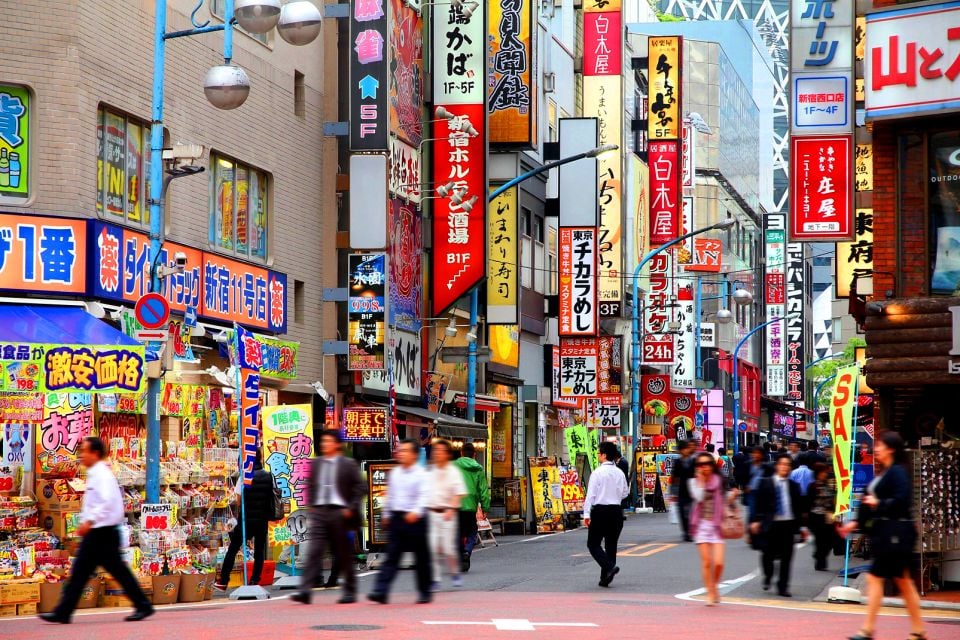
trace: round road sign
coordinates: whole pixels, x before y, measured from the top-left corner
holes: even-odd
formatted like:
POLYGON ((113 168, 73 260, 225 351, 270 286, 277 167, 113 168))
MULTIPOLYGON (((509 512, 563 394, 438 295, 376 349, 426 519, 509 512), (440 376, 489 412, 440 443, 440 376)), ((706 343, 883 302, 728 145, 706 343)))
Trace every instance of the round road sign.
POLYGON ((145 329, 157 329, 166 324, 169 319, 170 309, 168 301, 159 293, 147 293, 138 300, 135 306, 135 314, 136 318, 145 329))

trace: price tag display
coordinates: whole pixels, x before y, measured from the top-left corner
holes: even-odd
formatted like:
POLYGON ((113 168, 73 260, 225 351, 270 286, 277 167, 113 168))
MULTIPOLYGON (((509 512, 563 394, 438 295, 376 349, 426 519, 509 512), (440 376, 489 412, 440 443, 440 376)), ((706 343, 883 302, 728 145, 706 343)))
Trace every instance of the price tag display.
POLYGON ((176 505, 172 504, 141 504, 141 523, 143 531, 165 531, 172 530, 176 523, 176 505))

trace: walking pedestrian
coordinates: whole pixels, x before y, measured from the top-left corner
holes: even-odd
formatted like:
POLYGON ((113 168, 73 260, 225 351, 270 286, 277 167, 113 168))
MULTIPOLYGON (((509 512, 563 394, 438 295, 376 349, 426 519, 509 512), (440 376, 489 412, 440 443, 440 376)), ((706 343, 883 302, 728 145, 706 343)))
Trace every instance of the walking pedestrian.
POLYGON ((801 490, 801 496, 807 497, 810 485, 814 483, 815 478, 809 460, 809 454, 803 451, 798 457, 793 470, 790 475, 790 479, 798 484, 801 490))
POLYGON ((463 587, 460 573, 461 557, 457 540, 459 523, 458 516, 463 498, 467 493, 467 488, 460 470, 450 463, 453 451, 448 440, 436 440, 432 446, 432 457, 433 463, 430 469, 430 496, 428 500, 429 517, 428 522, 430 553, 433 560, 432 591, 441 589, 445 563, 450 576, 452 585, 456 588, 463 587))
POLYGON ((809 444, 808 449, 810 456, 810 461, 814 464, 819 463, 827 463, 827 458, 820 449, 819 441, 813 439, 809 444))
POLYGON ((467 488, 467 494, 460 503, 459 518, 459 531, 458 538, 461 542, 461 570, 464 574, 470 570, 472 553, 476 543, 478 534, 477 519, 478 515, 484 516, 489 511, 491 498, 485 470, 475 459, 475 446, 471 443, 465 443, 461 449, 460 456, 453 464, 460 470, 467 488))
POLYGON ((719 471, 717 462, 709 452, 701 452, 694 459, 694 477, 688 481, 692 504, 690 519, 691 530, 700 555, 701 563, 701 572, 707 597, 708 607, 720 602, 718 586, 724 568, 724 540, 722 534, 722 525, 726 500, 735 500, 737 493, 736 488, 731 492, 729 498, 725 496, 725 482, 719 471))
POLYGON ((927 640, 921 613, 919 596, 911 575, 914 559, 914 547, 917 537, 916 525, 912 518, 911 487, 909 475, 906 470, 906 456, 904 440, 897 432, 885 431, 875 440, 873 453, 879 472, 868 486, 856 520, 843 525, 842 532, 846 536, 859 528, 868 535, 873 556, 873 562, 867 578, 868 604, 866 619, 860 631, 850 640, 872 640, 879 608, 882 604, 885 580, 890 579, 894 581, 901 593, 910 617, 912 631, 908 640, 927 640))
POLYGON ((431 567, 427 533, 426 510, 430 494, 430 477, 428 471, 418 463, 420 445, 417 439, 404 439, 395 454, 400 465, 392 469, 389 474, 386 500, 383 511, 382 524, 388 531, 387 558, 380 570, 374 589, 368 596, 369 600, 383 604, 388 602, 389 590, 397 574, 401 557, 405 552, 413 552, 415 556, 416 584, 418 592, 417 604, 429 603, 433 599, 430 591, 431 567))
POLYGON ((768 590, 772 581, 775 560, 779 560, 778 594, 783 597, 792 597, 789 588, 791 566, 794 549, 794 536, 800 531, 805 539, 808 531, 802 527, 805 515, 804 502, 799 486, 789 478, 792 467, 792 459, 789 453, 783 453, 776 459, 774 475, 761 481, 756 491, 756 498, 750 526, 751 535, 759 537, 759 545, 762 550, 762 562, 764 575, 763 590, 768 590))
POLYGON ((683 440, 678 445, 679 459, 674 460, 671 476, 671 491, 678 514, 685 543, 693 540, 690 534, 689 519, 689 513, 691 502, 689 491, 688 480, 693 477, 692 458, 694 447, 693 441, 683 440))
POLYGON ((76 533, 82 540, 68 580, 57 606, 52 612, 41 614, 40 618, 48 622, 68 624, 89 579, 98 566, 102 566, 123 588, 126 595, 134 604, 135 612, 124 619, 128 621, 140 621, 156 612, 121 555, 120 525, 125 523, 123 499, 116 479, 109 465, 105 462, 106 448, 103 441, 97 437, 86 437, 79 447, 79 461, 87 468, 86 485, 78 520, 79 524, 76 533))
POLYGON ((262 456, 258 450, 254 464, 254 474, 251 486, 245 486, 238 480, 233 499, 243 522, 238 522, 230 533, 230 541, 223 561, 219 581, 213 586, 220 591, 226 591, 237 555, 246 539, 254 541, 254 566, 248 582, 251 585, 259 585, 267 548, 269 515, 272 509, 274 478, 270 472, 263 469, 262 456))
POLYGON ((827 560, 833 548, 833 544, 837 536, 834 524, 834 516, 836 497, 836 487, 829 468, 826 464, 818 462, 814 466, 813 472, 816 479, 811 488, 810 528, 815 538, 815 548, 814 552, 815 570, 820 571, 827 571, 827 560))
POLYGON ((293 601, 310 604, 311 591, 321 574, 324 554, 329 546, 333 559, 330 580, 325 586, 336 586, 338 574, 342 574, 344 578, 344 589, 338 604, 347 604, 356 602, 356 581, 353 548, 347 533, 359 523, 360 503, 367 490, 356 461, 342 456, 342 441, 339 432, 331 429, 323 431, 320 436, 321 456, 314 459, 308 484, 309 508, 309 554, 300 586, 300 592, 290 597, 293 601))
POLYGON ((615 466, 616 446, 609 442, 600 442, 598 456, 601 465, 590 475, 587 493, 583 506, 583 518, 588 530, 587 546, 590 553, 601 569, 599 586, 608 587, 620 570, 616 564, 617 546, 624 522, 621 501, 630 493, 623 472, 615 466))

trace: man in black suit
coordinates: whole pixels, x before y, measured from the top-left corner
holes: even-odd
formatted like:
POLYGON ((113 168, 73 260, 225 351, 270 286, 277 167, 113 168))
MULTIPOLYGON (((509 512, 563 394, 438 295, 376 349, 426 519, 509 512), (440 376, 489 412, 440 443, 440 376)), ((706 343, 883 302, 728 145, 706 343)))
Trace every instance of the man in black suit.
POLYGON ((366 493, 366 487, 356 461, 342 456, 342 443, 339 433, 334 430, 323 430, 320 439, 322 457, 314 458, 309 488, 310 504, 310 541, 307 561, 302 579, 300 592, 290 599, 309 605, 311 589, 322 569, 323 554, 330 544, 337 565, 344 578, 344 591, 338 603, 343 604, 356 602, 356 582, 353 552, 348 539, 348 530, 355 527, 358 523, 362 499, 366 493))
POLYGON ((795 534, 801 530, 805 539, 808 534, 804 524, 806 516, 806 503, 798 484, 790 479, 793 459, 789 453, 781 453, 776 459, 773 476, 761 480, 756 490, 755 505, 751 516, 750 532, 757 540, 757 545, 761 549, 764 578, 763 589, 768 590, 772 580, 775 560, 780 559, 780 568, 777 586, 779 595, 783 597, 790 597, 789 584, 795 534))
POLYGON ((674 461, 671 473, 671 492, 675 501, 683 534, 683 540, 690 543, 693 539, 689 530, 689 515, 692 502, 688 486, 688 480, 692 478, 694 474, 692 454, 696 446, 689 440, 683 440, 678 443, 678 452, 681 456, 674 461))

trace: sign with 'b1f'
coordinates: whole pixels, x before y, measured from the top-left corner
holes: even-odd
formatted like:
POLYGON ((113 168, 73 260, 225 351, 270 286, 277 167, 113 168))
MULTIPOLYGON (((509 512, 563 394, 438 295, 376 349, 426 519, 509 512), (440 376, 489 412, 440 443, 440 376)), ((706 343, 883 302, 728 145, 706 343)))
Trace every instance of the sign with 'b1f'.
POLYGON ((176 505, 172 504, 141 504, 141 525, 143 531, 165 531, 173 529, 177 522, 176 511, 176 505))

